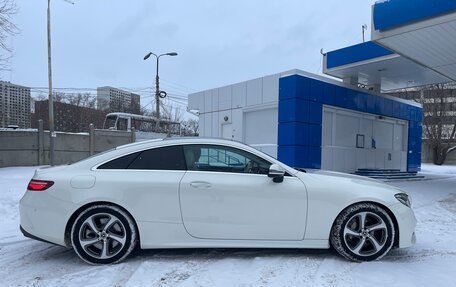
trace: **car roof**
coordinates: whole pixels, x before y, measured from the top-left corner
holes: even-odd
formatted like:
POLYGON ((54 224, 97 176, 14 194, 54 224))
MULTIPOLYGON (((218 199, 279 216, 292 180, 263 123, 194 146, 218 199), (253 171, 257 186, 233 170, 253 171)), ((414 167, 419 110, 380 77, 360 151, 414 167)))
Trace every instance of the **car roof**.
POLYGON ((238 141, 218 138, 198 137, 172 137, 174 138, 157 139, 142 141, 120 146, 110 151, 98 154, 92 157, 73 164, 72 166, 87 167, 92 169, 96 166, 106 161, 111 160, 126 154, 151 148, 160 147, 169 145, 190 144, 201 144, 231 146, 229 147, 239 148, 257 155, 270 161, 270 162, 280 164, 291 174, 297 173, 297 171, 267 154, 253 147, 238 141))
POLYGON ((128 144, 116 147, 117 150, 126 148, 135 147, 141 147, 143 144, 148 146, 160 143, 164 143, 164 142, 168 143, 177 144, 181 143, 182 144, 194 143, 215 144, 226 144, 231 145, 235 144, 240 145, 246 145, 243 143, 238 141, 218 138, 202 137, 169 137, 171 138, 157 139, 147 140, 128 144))

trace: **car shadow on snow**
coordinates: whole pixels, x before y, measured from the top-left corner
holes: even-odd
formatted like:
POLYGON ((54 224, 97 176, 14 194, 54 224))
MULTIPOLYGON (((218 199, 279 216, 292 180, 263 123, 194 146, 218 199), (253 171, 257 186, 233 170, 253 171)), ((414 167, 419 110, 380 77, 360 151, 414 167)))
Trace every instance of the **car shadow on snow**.
POLYGON ((286 258, 288 257, 308 259, 322 260, 327 257, 332 257, 337 258, 338 256, 332 249, 277 249, 253 248, 186 248, 184 249, 158 249, 136 250, 126 261, 130 261, 162 259, 179 260, 186 260, 190 259, 195 260, 199 259, 204 260, 213 259, 211 260, 234 259, 253 259, 258 257, 267 258, 286 258))
MULTIPOLYGON (((127 258, 122 263, 138 263, 164 260, 179 261, 185 262, 189 260, 193 260, 200 261, 233 259, 250 260, 258 258, 269 259, 295 259, 310 260, 318 262, 327 259, 331 259, 343 262, 350 262, 340 256, 332 249, 278 249, 256 248, 185 248, 181 249, 147 249, 143 250, 137 249, 127 258)), ((40 242, 33 242, 33 250, 29 250, 28 257, 34 261, 46 262, 52 264, 88 265, 80 259, 72 249, 40 242)), ((393 249, 384 257, 379 261, 394 262, 407 262, 419 260, 419 258, 437 255, 435 250, 422 250, 418 252, 411 249, 393 249)))

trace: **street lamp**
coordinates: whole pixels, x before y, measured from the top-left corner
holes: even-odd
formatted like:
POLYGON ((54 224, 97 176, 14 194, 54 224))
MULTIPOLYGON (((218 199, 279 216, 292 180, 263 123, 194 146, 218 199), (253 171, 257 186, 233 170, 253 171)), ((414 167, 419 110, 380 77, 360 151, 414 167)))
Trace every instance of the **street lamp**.
POLYGON ((158 55, 154 53, 150 52, 146 55, 145 54, 144 60, 146 60, 152 55, 156 57, 156 86, 155 91, 156 111, 156 116, 159 121, 160 119, 160 107, 159 103, 160 99, 159 78, 159 60, 161 56, 175 56, 179 55, 175 52, 171 52, 158 55))

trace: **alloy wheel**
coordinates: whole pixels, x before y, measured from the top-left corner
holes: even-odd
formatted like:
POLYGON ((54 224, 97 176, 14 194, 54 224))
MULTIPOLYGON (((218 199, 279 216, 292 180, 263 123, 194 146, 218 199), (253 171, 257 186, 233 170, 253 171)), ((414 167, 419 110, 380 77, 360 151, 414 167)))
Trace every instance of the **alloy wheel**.
POLYGON ((96 213, 85 219, 80 228, 79 233, 79 241, 81 246, 88 255, 100 259, 108 259, 117 255, 123 248, 126 242, 126 230, 124 224, 115 215, 104 213, 96 213))
POLYGON ((343 231, 343 240, 350 251, 359 256, 371 256, 383 249, 387 241, 388 235, 387 226, 382 218, 373 212, 363 211, 365 212, 360 212, 352 216, 347 222, 343 231))

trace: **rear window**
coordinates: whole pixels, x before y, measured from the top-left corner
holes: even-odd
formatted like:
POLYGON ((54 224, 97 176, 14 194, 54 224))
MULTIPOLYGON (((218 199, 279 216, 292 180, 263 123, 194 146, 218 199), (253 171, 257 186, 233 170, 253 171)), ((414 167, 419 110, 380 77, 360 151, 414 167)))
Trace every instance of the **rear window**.
POLYGON ((110 161, 99 166, 98 169, 126 169, 149 170, 186 170, 186 166, 184 158, 182 146, 172 146, 168 147, 157 148, 134 153, 110 161))
POLYGON ((108 162, 98 167, 98 169, 127 169, 130 164, 137 158, 140 153, 141 152, 135 152, 137 153, 130 154, 116 159, 108 162))

